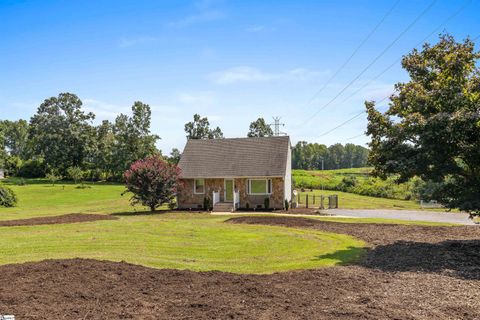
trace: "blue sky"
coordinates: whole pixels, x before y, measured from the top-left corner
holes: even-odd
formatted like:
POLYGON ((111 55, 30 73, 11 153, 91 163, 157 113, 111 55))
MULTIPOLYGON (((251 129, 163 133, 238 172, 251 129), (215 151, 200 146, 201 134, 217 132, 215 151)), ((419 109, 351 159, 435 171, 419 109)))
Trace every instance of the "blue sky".
MULTIPOLYGON (((362 144, 368 139, 359 135, 365 130, 366 120, 363 115, 327 135, 323 134, 360 112, 366 99, 380 100, 392 92, 394 83, 408 79, 398 63, 378 78, 374 79, 381 71, 396 61, 432 32, 448 31, 458 39, 480 36, 480 0, 455 1, 439 0, 341 95, 326 107, 327 103, 341 91, 431 4, 431 0, 401 0, 348 64, 332 81, 327 82, 396 2, 396 0, 374 1, 207 1, 0 1, 0 119, 30 118, 44 99, 62 92, 74 92, 83 100, 85 109, 97 115, 96 123, 106 119, 113 120, 119 112, 128 113, 134 101, 139 100, 152 106, 152 130, 161 137, 158 146, 167 154, 172 147, 182 148, 185 141, 183 126, 196 113, 207 116, 213 126, 220 126, 226 137, 245 137, 250 122, 261 116, 270 121, 273 116, 280 116, 285 124, 282 130, 288 133, 294 142, 301 140, 328 144, 350 142, 362 144), (437 27, 461 8, 465 8, 438 30, 437 27), (325 89, 315 95, 327 83, 325 89)), ((428 39, 433 43, 438 38, 434 35, 428 39)))

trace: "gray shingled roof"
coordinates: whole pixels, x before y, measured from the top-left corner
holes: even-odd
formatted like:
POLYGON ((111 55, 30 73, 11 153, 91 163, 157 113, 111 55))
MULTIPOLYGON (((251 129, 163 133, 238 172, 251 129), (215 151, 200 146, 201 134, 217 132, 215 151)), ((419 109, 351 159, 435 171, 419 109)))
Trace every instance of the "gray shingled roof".
POLYGON ((258 177, 266 177, 270 176, 281 177, 285 176, 287 160, 287 155, 290 150, 290 142, 288 136, 280 136, 276 137, 240 138, 199 140, 188 140, 179 163, 182 178, 258 177))

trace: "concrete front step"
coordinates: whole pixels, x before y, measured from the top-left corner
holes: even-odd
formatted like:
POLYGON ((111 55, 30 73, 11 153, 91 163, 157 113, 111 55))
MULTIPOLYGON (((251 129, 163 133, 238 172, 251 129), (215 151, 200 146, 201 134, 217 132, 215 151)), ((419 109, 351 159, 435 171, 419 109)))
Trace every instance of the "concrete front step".
POLYGON ((215 212, 229 212, 233 210, 233 203, 231 203, 219 202, 214 205, 213 210, 215 212))

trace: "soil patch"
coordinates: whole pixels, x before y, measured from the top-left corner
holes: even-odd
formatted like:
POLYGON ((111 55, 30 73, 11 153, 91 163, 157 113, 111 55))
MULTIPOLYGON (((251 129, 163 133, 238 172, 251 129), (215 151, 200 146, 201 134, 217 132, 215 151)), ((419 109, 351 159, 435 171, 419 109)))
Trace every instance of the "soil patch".
POLYGON ((357 266, 327 268, 316 270, 291 272, 268 275, 242 275, 218 272, 197 272, 165 269, 160 270, 124 263, 78 259, 68 260, 48 260, 40 262, 0 266, 0 279, 2 286, 0 293, 0 311, 5 314, 13 314, 22 319, 242 319, 477 319, 480 311, 480 286, 477 280, 463 280, 437 274, 422 274, 414 272, 390 273, 357 266))
MULTIPOLYGON (((366 241, 370 246, 365 256, 358 264, 364 267, 386 271, 413 271, 444 274, 464 279, 473 279, 480 280, 480 226, 453 226, 449 227, 437 226, 426 226, 383 224, 344 223, 330 222, 312 219, 296 217, 287 217, 245 216, 228 219, 227 222, 234 223, 260 224, 302 228, 309 228, 322 231, 351 235, 366 241)), ((342 255, 331 255, 335 257, 342 255)))
POLYGON ((10 220, 4 221, 0 221, 0 227, 11 226, 28 226, 33 225, 56 224, 62 224, 73 223, 86 222, 100 220, 115 220, 119 218, 112 216, 108 215, 94 214, 68 214, 66 215, 41 217, 26 219, 10 220))

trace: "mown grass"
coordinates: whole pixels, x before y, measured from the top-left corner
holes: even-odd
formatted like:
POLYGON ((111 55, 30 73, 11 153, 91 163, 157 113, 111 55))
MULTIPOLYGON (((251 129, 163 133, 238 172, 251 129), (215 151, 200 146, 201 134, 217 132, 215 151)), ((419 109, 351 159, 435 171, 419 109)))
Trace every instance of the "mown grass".
POLYGON ((42 216, 47 216, 74 213, 110 213, 131 211, 135 210, 142 211, 148 210, 140 206, 133 208, 129 203, 129 195, 120 196, 125 189, 124 185, 105 183, 89 183, 85 184, 86 188, 78 188, 81 186, 66 182, 61 182, 54 185, 43 179, 29 179, 23 180, 27 185, 19 185, 20 179, 9 179, 0 183, 9 187, 16 193, 19 200, 18 205, 12 208, 0 208, 0 220, 23 219, 42 216))
POLYGON ((123 216, 118 220, 100 221, 86 223, 34 226, 10 227, 0 227, 2 238, 0 245, 0 264, 16 263, 49 259, 61 259, 78 257, 128 262, 158 268, 189 269, 199 271, 216 270, 240 273, 268 273, 291 270, 316 268, 348 263, 357 260, 362 253, 365 243, 350 236, 307 230, 267 226, 224 224, 225 217, 202 214, 177 213, 155 215, 123 216))

